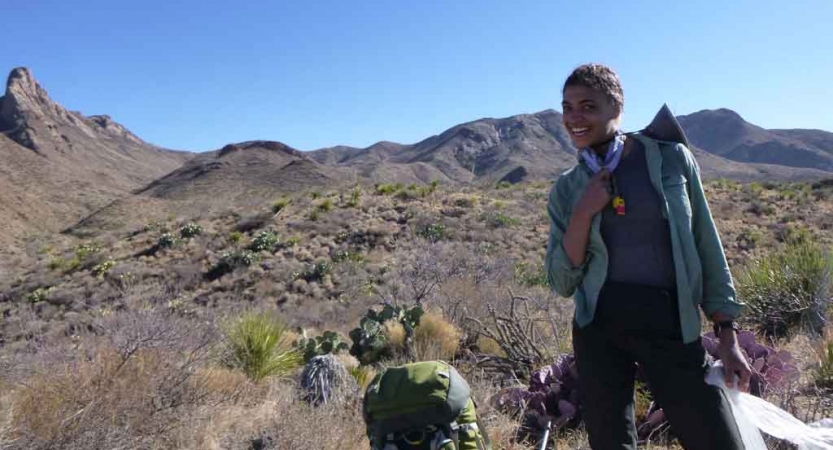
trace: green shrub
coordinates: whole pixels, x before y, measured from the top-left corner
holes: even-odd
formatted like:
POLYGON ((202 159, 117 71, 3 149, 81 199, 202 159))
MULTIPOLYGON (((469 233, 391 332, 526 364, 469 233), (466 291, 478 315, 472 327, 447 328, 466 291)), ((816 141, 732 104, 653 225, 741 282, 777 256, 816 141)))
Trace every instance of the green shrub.
POLYGON ((234 231, 229 234, 228 239, 231 243, 237 244, 238 243, 242 240, 243 235, 244 234, 238 231, 234 231))
POLYGON ((377 195, 390 195, 394 194, 402 188, 402 184, 378 184, 375 188, 377 195))
POLYGON ((807 228, 793 224, 789 224, 776 233, 776 239, 781 242, 788 244, 800 244, 812 241, 812 236, 807 228))
POLYGON ((272 251, 278 243, 278 236, 273 232, 264 230, 257 233, 250 246, 249 247, 253 252, 268 251, 272 251))
POLYGON ((493 228, 503 228, 515 226, 522 224, 519 219, 513 218, 503 213, 499 212, 493 212, 491 213, 484 213, 482 218, 486 223, 488 227, 493 228))
POLYGON ((321 195, 319 192, 315 191, 311 193, 311 198, 314 200, 320 199, 321 195))
POLYGON ((220 260, 211 269, 207 275, 210 280, 216 279, 239 268, 248 267, 260 260, 256 253, 249 251, 234 251, 232 252, 226 252, 222 254, 220 260))
POLYGON ((523 262, 521 262, 514 266, 514 281, 519 284, 527 286, 548 286, 549 284, 545 268, 543 264, 533 265, 523 262))
POLYGON ((196 236, 201 235, 205 230, 199 225, 195 223, 191 222, 186 225, 180 229, 180 234, 181 238, 192 238, 196 236))
POLYGON ((308 282, 318 282, 322 280, 324 276, 330 273, 332 266, 328 262, 324 261, 318 261, 302 272, 296 274, 295 278, 303 279, 308 282))
POLYGON ((66 262, 64 266, 65 270, 70 272, 80 268, 85 268, 85 263, 91 260, 92 256, 99 253, 101 251, 101 247, 94 243, 88 243, 86 244, 82 244, 76 247, 75 255, 73 258, 66 262))
POLYGON ((362 192, 360 187, 355 187, 350 194, 350 198, 347 203, 347 206, 355 208, 360 206, 360 200, 362 192))
POLYGON ((294 347, 303 354, 303 358, 305 362, 309 362, 313 357, 328 354, 336 354, 342 351, 347 351, 349 346, 338 333, 331 331, 325 331, 322 336, 308 337, 305 330, 301 331, 302 336, 294 343, 294 347))
POLYGON ((343 251, 338 251, 333 255, 332 259, 334 263, 338 263, 346 261, 361 263, 365 261, 365 256, 360 253, 356 252, 352 252, 345 250, 343 251))
POLYGON ((458 197, 453 200, 452 204, 457 207, 464 208, 470 208, 474 207, 476 203, 476 198, 468 196, 458 197))
POLYGON ((288 205, 289 205, 290 201, 287 197, 282 197, 274 202, 272 206, 272 212, 273 214, 277 214, 284 210, 288 205))
POLYGON ((226 340, 229 352, 228 366, 242 370, 253 382, 259 382, 268 377, 286 375, 301 365, 303 358, 300 352, 292 348, 285 335, 286 327, 282 321, 261 313, 250 312, 243 315, 227 326, 226 335, 226 340))
POLYGON ((171 233, 163 233, 157 241, 157 248, 170 248, 175 246, 179 244, 180 240, 171 233))
POLYGON ((316 210, 324 213, 329 212, 333 209, 333 203, 332 199, 328 198, 326 198, 318 204, 316 206, 316 210))
POLYGON ((98 278, 103 278, 107 272, 111 270, 115 265, 115 261, 111 259, 97 265, 93 267, 92 272, 93 275, 98 278))
POLYGON ((60 270, 65 267, 66 263, 66 261, 61 257, 55 257, 49 260, 48 266, 49 270, 55 271, 56 270, 60 270))
POLYGON ((772 216, 775 212, 775 207, 763 200, 756 198, 751 201, 750 206, 748 210, 758 216, 772 216))
POLYGON ((442 240, 446 238, 446 228, 443 224, 437 223, 431 223, 420 227, 417 230, 417 235, 426 239, 432 242, 436 242, 442 240))
POLYGON ((737 290, 740 300, 747 304, 747 310, 743 317, 762 334, 777 338, 788 337, 798 331, 803 329, 815 334, 822 331, 825 316, 831 303, 831 274, 833 274, 833 256, 814 242, 804 241, 794 242, 785 245, 782 249, 753 262, 743 269, 737 278, 737 290))
POLYGON ((48 288, 39 288, 31 292, 27 297, 27 301, 30 303, 36 303, 46 301, 49 295, 53 290, 53 286, 48 288))
POLYGON ((513 184, 507 181, 502 181, 498 183, 497 183, 495 187, 497 189, 508 189, 512 188, 513 184))
POLYGON ((419 193, 415 190, 401 190, 396 193, 394 197, 399 200, 406 201, 411 201, 419 198, 419 193))
POLYGON ((286 240, 284 245, 287 247, 293 247, 297 245, 301 242, 300 238, 296 236, 293 236, 286 240))

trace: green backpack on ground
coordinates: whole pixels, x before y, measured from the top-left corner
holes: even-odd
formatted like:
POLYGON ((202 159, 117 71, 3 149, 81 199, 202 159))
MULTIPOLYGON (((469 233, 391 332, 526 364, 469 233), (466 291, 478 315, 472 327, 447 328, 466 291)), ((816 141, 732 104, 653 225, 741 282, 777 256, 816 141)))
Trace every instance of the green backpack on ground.
POLYGON ((363 413, 372 450, 492 450, 485 431, 478 423, 474 402, 471 398, 468 384, 450 364, 440 361, 426 361, 388 368, 376 376, 367 388, 364 399, 363 413))

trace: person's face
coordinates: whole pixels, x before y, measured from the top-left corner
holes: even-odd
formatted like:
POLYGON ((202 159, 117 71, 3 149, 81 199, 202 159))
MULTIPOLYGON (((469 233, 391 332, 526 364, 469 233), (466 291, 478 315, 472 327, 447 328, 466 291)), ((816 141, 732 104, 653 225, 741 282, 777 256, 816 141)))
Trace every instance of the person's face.
POLYGON ((587 148, 610 140, 618 128, 621 111, 602 92, 583 85, 572 85, 564 89, 562 105, 563 113, 563 123, 571 137, 574 145, 578 148, 587 148))

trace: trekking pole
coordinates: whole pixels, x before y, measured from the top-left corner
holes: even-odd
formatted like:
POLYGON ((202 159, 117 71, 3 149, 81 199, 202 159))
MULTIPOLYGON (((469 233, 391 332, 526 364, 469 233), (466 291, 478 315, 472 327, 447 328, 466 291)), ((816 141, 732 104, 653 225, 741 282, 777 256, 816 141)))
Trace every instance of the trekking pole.
POLYGON ((538 450, 546 450, 549 437, 551 424, 551 420, 549 421, 548 421, 545 429, 542 435, 541 440, 541 444, 538 450))

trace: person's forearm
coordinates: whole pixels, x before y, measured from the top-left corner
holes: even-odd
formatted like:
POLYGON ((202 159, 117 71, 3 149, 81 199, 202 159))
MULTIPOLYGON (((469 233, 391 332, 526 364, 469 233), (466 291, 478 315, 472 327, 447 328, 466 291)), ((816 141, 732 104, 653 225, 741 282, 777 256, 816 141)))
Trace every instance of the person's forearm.
POLYGON ((571 261, 574 267, 578 267, 585 261, 586 253, 589 237, 590 228, 593 216, 576 211, 571 217, 570 222, 564 236, 563 243, 564 249, 571 261))

